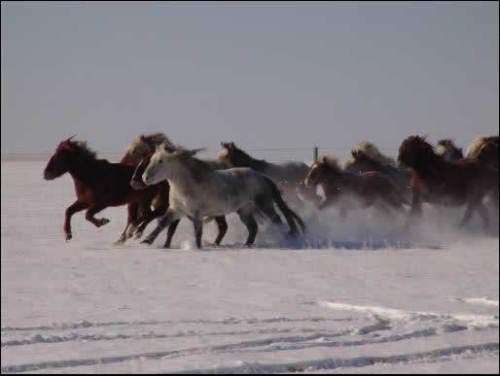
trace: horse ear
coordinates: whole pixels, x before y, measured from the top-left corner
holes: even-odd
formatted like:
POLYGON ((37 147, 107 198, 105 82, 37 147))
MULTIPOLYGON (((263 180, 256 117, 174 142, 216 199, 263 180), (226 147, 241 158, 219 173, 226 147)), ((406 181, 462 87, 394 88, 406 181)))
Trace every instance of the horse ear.
POLYGON ((70 142, 72 138, 73 139, 76 135, 75 133, 74 135, 70 137, 66 140, 64 141, 66 142, 70 142))
POLYGON ((323 163, 327 163, 327 161, 328 161, 326 156, 325 155, 321 157, 320 161, 323 163))

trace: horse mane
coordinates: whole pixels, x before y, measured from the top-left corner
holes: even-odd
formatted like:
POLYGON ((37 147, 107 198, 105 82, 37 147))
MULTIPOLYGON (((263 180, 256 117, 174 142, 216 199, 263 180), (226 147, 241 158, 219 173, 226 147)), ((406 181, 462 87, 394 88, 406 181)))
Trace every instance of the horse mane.
POLYGON ((466 158, 477 158, 479 155, 483 147, 490 142, 495 143, 498 145, 499 141, 499 136, 477 136, 471 143, 468 147, 466 153, 466 158))
MULTIPOLYGON (((366 159, 370 163, 375 165, 381 169, 383 169, 388 166, 387 165, 383 163, 378 159, 374 158, 370 155, 366 153, 363 151, 359 150, 352 153, 352 160, 355 161, 362 159, 366 159)), ((395 166, 390 166, 393 167, 395 166)))
POLYGON ((164 133, 160 132, 149 134, 142 134, 134 138, 132 142, 128 147, 126 151, 126 155, 135 154, 144 155, 151 151, 151 147, 155 148, 154 147, 161 144, 165 144, 170 145, 173 149, 175 146, 171 141, 164 133))
POLYGON ((330 156, 324 155, 317 163, 323 166, 325 166, 337 173, 342 173, 342 168, 337 158, 333 156, 330 156))
POLYGON ((96 152, 89 148, 86 141, 67 141, 67 145, 72 151, 76 151, 79 155, 87 159, 96 160, 97 160, 97 156, 96 152))
MULTIPOLYGON (((383 154, 380 151, 375 144, 367 141, 362 141, 354 147, 351 151, 351 153, 362 152, 371 159, 385 166, 390 165, 388 166, 396 167, 396 163, 394 159, 383 154)), ((350 158, 345 164, 346 167, 354 162, 354 158, 350 158)))
POLYGON ((258 169, 265 168, 268 166, 268 162, 262 159, 257 159, 251 156, 246 152, 237 146, 236 146, 233 141, 231 144, 234 151, 235 151, 241 155, 246 161, 245 163, 249 163, 250 167, 258 169))

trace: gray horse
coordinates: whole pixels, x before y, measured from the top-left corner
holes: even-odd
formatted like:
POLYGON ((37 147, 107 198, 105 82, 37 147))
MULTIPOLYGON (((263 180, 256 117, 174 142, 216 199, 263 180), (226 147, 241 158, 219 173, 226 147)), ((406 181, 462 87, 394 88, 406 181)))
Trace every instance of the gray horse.
POLYGON ((147 242, 152 242, 164 228, 185 216, 193 221, 197 248, 201 248, 201 243, 203 219, 226 215, 235 211, 248 229, 249 234, 245 244, 249 246, 253 244, 256 236, 258 227, 253 214, 259 211, 270 219, 273 223, 281 226, 282 222, 273 205, 275 202, 285 217, 290 229, 290 235, 295 236, 298 232, 297 223, 304 232, 306 226, 297 214, 291 210, 283 200, 277 187, 270 178, 250 168, 233 168, 225 170, 213 170, 209 164, 193 156, 201 149, 193 150, 178 149, 174 151, 167 147, 159 146, 151 157, 142 177, 144 184, 151 185, 166 179, 170 186, 170 206, 166 214, 159 222, 158 227, 146 238, 147 242))

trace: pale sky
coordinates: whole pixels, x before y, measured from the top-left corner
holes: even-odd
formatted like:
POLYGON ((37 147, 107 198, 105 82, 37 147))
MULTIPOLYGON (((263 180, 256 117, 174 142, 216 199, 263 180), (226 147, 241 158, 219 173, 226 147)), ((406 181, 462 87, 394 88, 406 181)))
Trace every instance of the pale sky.
MULTIPOLYGON (((371 141, 393 156, 401 142, 407 135, 427 133, 432 141, 449 136, 464 147, 478 134, 498 134, 499 108, 499 2, 424 2, 420 3, 292 2, 191 3, 177 2, 116 3, 6 2, 1 4, 1 153, 52 151, 59 141, 74 134, 98 152, 122 152, 136 135, 147 132, 163 131, 175 142, 191 147, 206 147, 216 152, 221 141, 234 141, 247 149, 286 148, 311 148, 315 144, 342 157, 354 145, 363 140, 371 141)), ((303 158, 301 152, 290 150, 274 159, 303 158)))

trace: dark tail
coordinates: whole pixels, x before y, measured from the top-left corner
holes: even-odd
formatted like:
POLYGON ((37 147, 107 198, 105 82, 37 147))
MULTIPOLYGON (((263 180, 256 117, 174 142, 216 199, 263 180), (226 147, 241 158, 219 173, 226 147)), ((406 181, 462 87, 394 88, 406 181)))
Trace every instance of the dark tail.
POLYGON ((264 176, 266 180, 270 186, 272 191, 272 195, 273 199, 282 212, 285 217, 290 228, 290 233, 294 236, 297 232, 297 223, 304 234, 306 230, 306 226, 300 217, 292 210, 289 207, 284 201, 279 190, 274 182, 268 177, 264 176))

